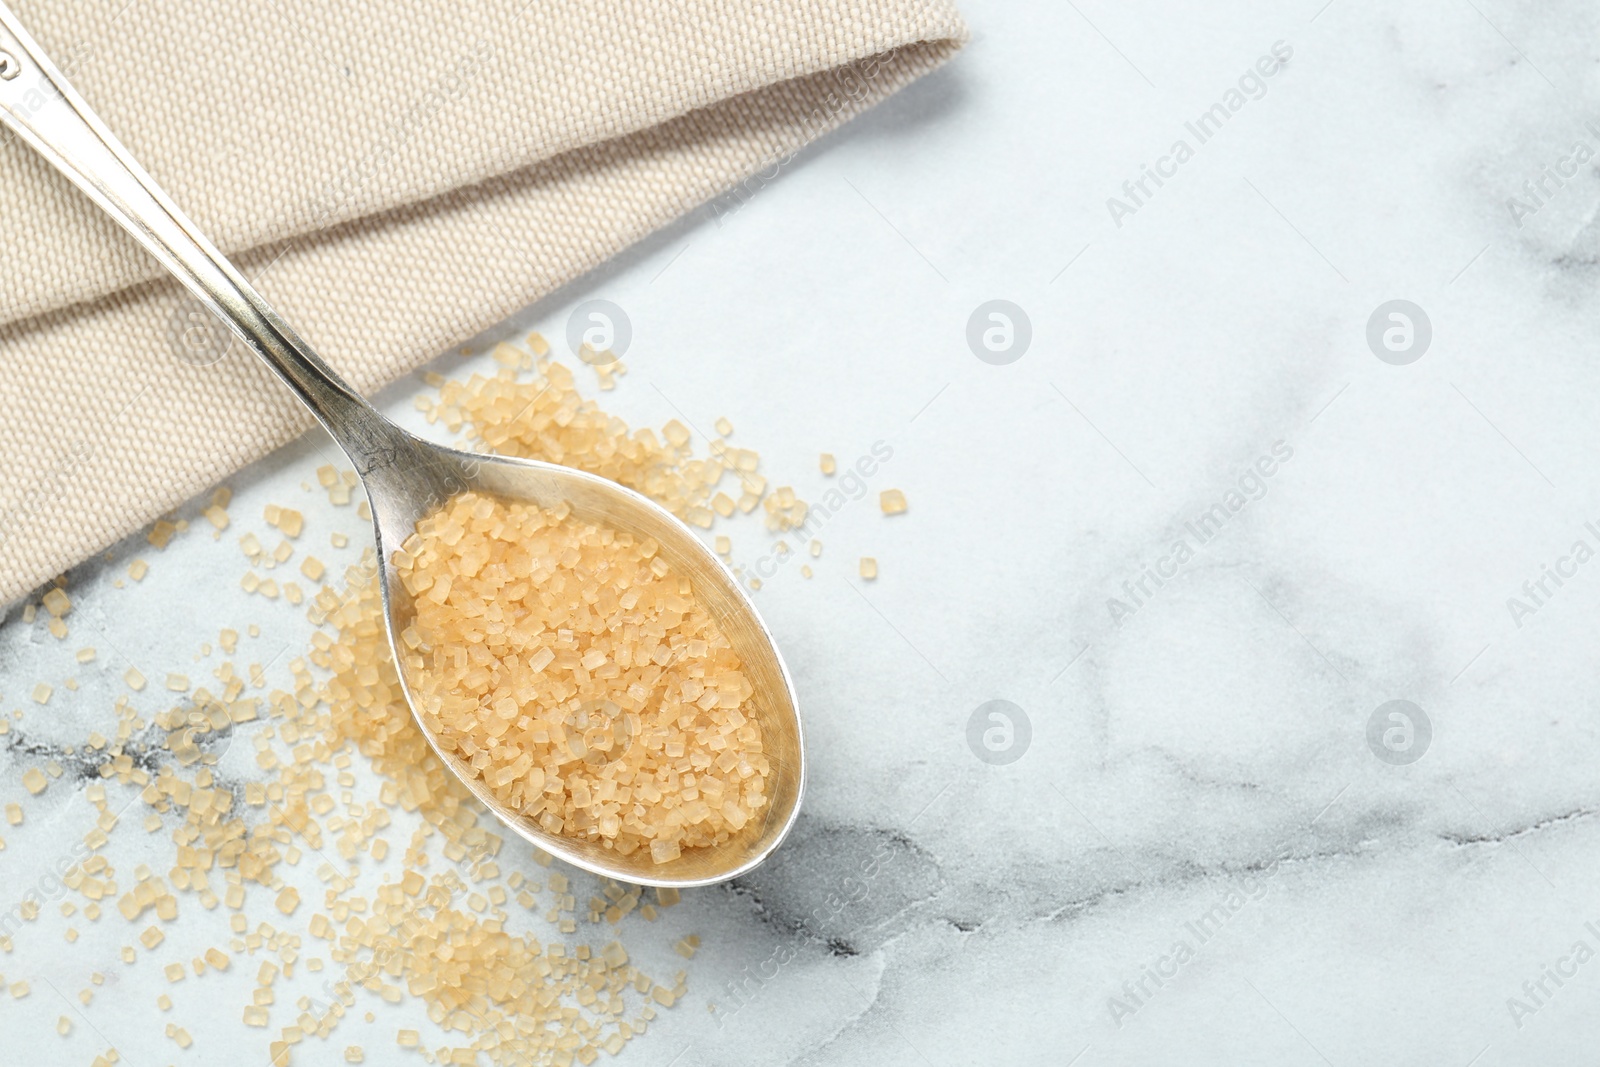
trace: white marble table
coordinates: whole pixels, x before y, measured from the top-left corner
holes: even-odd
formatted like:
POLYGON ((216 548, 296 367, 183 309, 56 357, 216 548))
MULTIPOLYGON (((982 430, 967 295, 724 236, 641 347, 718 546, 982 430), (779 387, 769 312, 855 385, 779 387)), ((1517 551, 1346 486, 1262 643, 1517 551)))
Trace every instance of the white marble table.
MULTIPOLYGON (((537 326, 555 340, 580 300, 614 300, 632 320, 631 373, 606 403, 640 424, 728 415, 775 479, 816 495, 818 451, 849 461, 886 441, 893 456, 827 527, 816 579, 783 567, 758 595, 797 676, 814 770, 802 824, 774 861, 737 885, 691 895, 666 921, 703 938, 685 1003, 624 1052, 624 1063, 653 1064, 1520 1064, 1587 1063, 1600 1039, 1600 819, 1599 605, 1600 419, 1596 419, 1600 174, 1586 158, 1600 149, 1600 17, 1589 4, 1460 0, 1428 5, 969 2, 975 40, 959 60, 803 155, 743 203, 689 219, 503 327, 496 338, 537 326), (998 353, 968 346, 968 317, 992 299, 1020 307, 1032 338, 998 353), (872 497, 889 486, 907 491, 910 513, 884 520, 872 497), (1005 721, 973 716, 996 699, 1022 710, 1005 721), (881 561, 876 583, 854 577, 858 555, 881 561)), ((191 535, 160 556, 138 590, 109 589, 114 565, 75 576, 82 616, 135 658, 179 669, 200 637, 245 611, 234 546, 191 535)), ((308 440, 234 480, 241 515, 275 500, 303 499, 313 522, 360 525, 299 492, 328 442, 308 440)), ((95 1021, 134 1065, 177 1055, 148 1025, 144 992, 103 998, 95 1021)), ((5 705, 67 654, 12 622, 0 631, 5 705)), ((53 1008, 35 994, 27 1025, 5 1063, 54 1056, 53 1008)), ((304 649, 310 624, 287 610, 258 639, 265 652, 304 649)), ((231 1005, 195 1037, 266 1046, 231 1005)), ((25 881, 50 853, 21 834, 1 861, 25 881)), ((751 565, 768 543, 752 525, 733 529, 740 561, 751 565)), ((86 936, 108 958, 128 935, 106 922, 86 936)), ((384 398, 400 414, 423 385, 408 381, 384 398)), ((21 948, 0 964, 9 977, 39 963, 21 948)))

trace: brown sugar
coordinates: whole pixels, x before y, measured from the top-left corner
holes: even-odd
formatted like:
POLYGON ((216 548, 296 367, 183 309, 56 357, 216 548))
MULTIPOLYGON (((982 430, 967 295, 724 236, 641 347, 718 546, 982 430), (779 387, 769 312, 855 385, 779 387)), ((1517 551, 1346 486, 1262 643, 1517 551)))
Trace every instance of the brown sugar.
POLYGON ((604 843, 625 856, 646 847, 656 863, 671 862, 685 849, 717 846, 732 837, 767 803, 762 734, 739 658, 690 587, 660 556, 655 541, 574 519, 564 505, 554 510, 465 493, 419 523, 418 532, 394 555, 397 571, 416 604, 416 620, 401 636, 418 711, 442 742, 475 769, 496 798, 551 833, 604 843))

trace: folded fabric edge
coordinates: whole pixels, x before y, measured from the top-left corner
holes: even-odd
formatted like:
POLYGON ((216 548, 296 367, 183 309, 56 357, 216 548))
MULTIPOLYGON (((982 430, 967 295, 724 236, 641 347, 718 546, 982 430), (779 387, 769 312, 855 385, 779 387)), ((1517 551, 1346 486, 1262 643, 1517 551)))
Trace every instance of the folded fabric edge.
MULTIPOLYGON (((295 413, 274 425, 246 450, 217 460, 214 465, 193 465, 110 520, 102 516, 76 528, 76 537, 47 537, 31 546, 24 559, 0 561, 0 603, 10 604, 78 561, 99 552, 173 510, 229 474, 299 436, 310 422, 303 413, 295 413)), ((683 199, 655 217, 641 217, 636 226, 596 249, 589 262, 572 264, 580 268, 528 290, 510 291, 480 305, 481 313, 458 320, 448 342, 405 353, 404 366, 373 381, 354 374, 361 388, 371 390, 435 358, 451 344, 493 325, 574 279, 671 220, 734 189, 775 162, 778 156, 748 162, 739 171, 718 175, 715 186, 685 190, 683 199)), ((816 122, 790 129, 783 155, 792 153, 946 61, 961 46, 961 38, 916 43, 872 59, 879 61, 860 92, 834 101, 820 100, 812 113, 816 122)), ((592 146, 553 162, 570 170, 603 166, 606 154, 623 152, 627 141, 673 142, 672 123, 602 145, 592 146)), ((761 112, 761 102, 747 100, 783 90, 791 83, 778 83, 703 110, 713 116, 719 108, 731 108, 739 115, 761 112)), ((4 326, 5 334, 73 316, 74 308, 4 326)), ((176 283, 158 282, 132 288, 111 302, 122 306, 144 290, 163 288, 176 292, 176 283)), ((319 236, 318 241, 338 243, 343 228, 319 236)), ((425 205, 408 205, 404 213, 427 209, 425 205)), ((96 487, 86 486, 70 487, 89 495, 96 487)), ((542 164, 529 172, 546 172, 551 164, 542 164)), ((693 126, 693 116, 685 116, 686 125, 693 126)))
MULTIPOLYGON (((698 112, 714 111, 732 101, 749 98, 776 87, 835 71, 844 71, 924 46, 958 49, 968 38, 967 28, 951 9, 947 25, 932 24, 927 29, 947 36, 930 36, 875 53, 859 55, 832 67, 822 68, 668 114, 646 118, 602 140, 520 160, 505 158, 489 160, 479 172, 463 174, 463 180, 424 190, 414 198, 373 203, 351 200, 332 213, 302 212, 290 222, 288 232, 271 234, 260 240, 236 245, 223 243, 223 253, 237 259, 267 247, 279 247, 314 239, 324 234, 448 196, 451 192, 513 173, 546 166, 600 145, 623 142, 698 112)), ((20 305, 10 305, 0 299, 0 325, 27 320, 113 296, 118 292, 163 279, 166 273, 153 257, 141 253, 131 256, 125 264, 105 263, 103 273, 84 273, 71 285, 20 305)), ((64 178, 50 177, 69 189, 64 178)), ((98 210, 84 201, 85 211, 98 210)))

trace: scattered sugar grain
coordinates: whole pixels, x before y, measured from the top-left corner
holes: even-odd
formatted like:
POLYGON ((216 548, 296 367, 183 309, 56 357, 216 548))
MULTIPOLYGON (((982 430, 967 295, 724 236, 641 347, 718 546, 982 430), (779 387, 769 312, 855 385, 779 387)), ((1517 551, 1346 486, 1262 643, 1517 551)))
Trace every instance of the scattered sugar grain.
MULTIPOLYGON (((269 505, 265 508, 264 517, 268 524, 276 528, 289 538, 298 538, 303 530, 304 524, 303 514, 296 509, 269 505)), ((318 479, 325 487, 335 484, 336 473, 331 466, 318 469, 318 479), (324 480, 324 470, 330 474, 330 480, 324 480)))
POLYGON ((71 611, 71 600, 60 587, 50 589, 42 598, 41 604, 50 615, 56 618, 62 618, 71 611))
POLYGON ((292 914, 300 904, 300 897, 298 891, 293 887, 285 887, 276 898, 275 905, 280 912, 286 915, 292 914))

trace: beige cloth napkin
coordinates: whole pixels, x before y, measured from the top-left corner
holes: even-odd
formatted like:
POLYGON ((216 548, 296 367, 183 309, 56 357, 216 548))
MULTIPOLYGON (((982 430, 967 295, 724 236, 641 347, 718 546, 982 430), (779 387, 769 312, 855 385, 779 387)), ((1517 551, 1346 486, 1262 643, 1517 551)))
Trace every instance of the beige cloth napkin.
MULTIPOLYGON (((136 157, 332 364, 369 392, 579 275, 666 222, 734 187, 947 59, 966 36, 948 0, 381 0, 278 0, 214 4, 194 0, 28 0, 13 9, 136 157)), ((0 605, 9 602, 302 432, 311 421, 258 361, 238 349, 206 366, 179 343, 192 302, 143 251, 8 133, 0 158, 0 605)))

